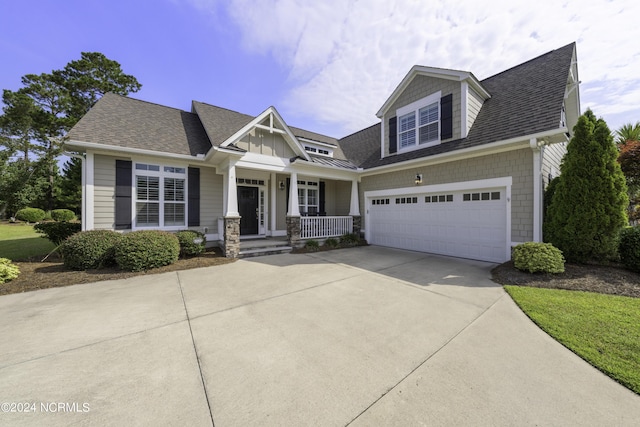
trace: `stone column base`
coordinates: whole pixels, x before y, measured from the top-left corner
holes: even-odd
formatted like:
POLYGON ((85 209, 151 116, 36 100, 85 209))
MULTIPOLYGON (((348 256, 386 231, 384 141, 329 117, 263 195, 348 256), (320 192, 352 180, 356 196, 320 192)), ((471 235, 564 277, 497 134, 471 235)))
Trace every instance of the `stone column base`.
POLYGON ((287 231, 287 238, 289 246, 296 247, 300 246, 300 217, 294 216, 296 217, 288 216, 286 217, 287 231))
POLYGON ((236 258, 239 256, 240 248, 240 217, 224 217, 224 233, 223 248, 224 256, 228 258, 236 258))
POLYGON ((354 215, 353 217, 352 215, 353 221, 353 233, 360 237, 361 231, 362 222, 362 218, 363 217, 354 215))

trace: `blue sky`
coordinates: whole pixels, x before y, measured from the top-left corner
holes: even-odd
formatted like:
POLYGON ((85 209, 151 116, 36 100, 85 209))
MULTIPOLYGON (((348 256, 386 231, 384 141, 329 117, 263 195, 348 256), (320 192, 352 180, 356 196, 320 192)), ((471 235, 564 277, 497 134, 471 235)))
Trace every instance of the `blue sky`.
POLYGON ((192 99, 255 115, 273 104, 289 124, 339 138, 377 122, 375 114, 413 64, 472 71, 480 80, 571 42, 577 42, 582 110, 590 107, 615 130, 625 123, 640 121, 640 27, 636 22, 640 12, 640 1, 570 0, 510 1, 507 6, 495 2, 430 0, 370 1, 325 0, 321 2, 294 0, 0 0, 0 88, 18 90, 22 74, 49 72, 79 58, 82 51, 98 51, 119 62, 126 73, 134 75, 144 87, 132 97, 189 111, 192 99))

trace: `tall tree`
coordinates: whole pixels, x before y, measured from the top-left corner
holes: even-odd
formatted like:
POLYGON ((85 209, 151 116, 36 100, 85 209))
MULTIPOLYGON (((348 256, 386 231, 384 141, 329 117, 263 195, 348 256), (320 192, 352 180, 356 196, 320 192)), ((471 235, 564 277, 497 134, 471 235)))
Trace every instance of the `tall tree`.
POLYGON ((561 174, 550 205, 547 211, 549 219, 545 233, 545 239, 561 249, 568 260, 581 262, 611 258, 616 252, 616 238, 619 231, 627 222, 626 211, 628 203, 627 189, 624 176, 617 161, 618 152, 609 129, 603 119, 597 119, 590 109, 579 118, 574 130, 574 135, 567 147, 567 152, 561 166, 561 174))
POLYGON ((105 93, 109 91, 124 95, 138 91, 141 87, 140 83, 131 75, 124 74, 119 63, 107 58, 102 53, 90 52, 83 52, 80 59, 68 63, 63 69, 41 74, 28 74, 22 77, 23 87, 14 92, 6 89, 3 93, 4 108, 0 121, 0 132, 13 145, 7 149, 21 152, 27 164, 32 154, 38 158, 38 167, 31 168, 30 174, 45 173, 47 181, 44 209, 52 209, 54 205, 54 192, 57 168, 56 163, 57 157, 62 153, 64 138, 69 130, 95 103, 105 93))

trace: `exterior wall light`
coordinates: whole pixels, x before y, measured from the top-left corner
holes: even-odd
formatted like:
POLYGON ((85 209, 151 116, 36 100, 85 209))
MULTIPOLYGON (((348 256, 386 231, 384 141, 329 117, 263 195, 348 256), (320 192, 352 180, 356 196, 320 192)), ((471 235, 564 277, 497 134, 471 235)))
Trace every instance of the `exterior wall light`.
POLYGON ((282 190, 280 191, 285 190, 285 185, 283 181, 279 181, 279 189, 282 190))
POLYGON ((421 174, 416 174, 415 179, 415 185, 419 185, 422 184, 423 180, 423 175, 421 174))

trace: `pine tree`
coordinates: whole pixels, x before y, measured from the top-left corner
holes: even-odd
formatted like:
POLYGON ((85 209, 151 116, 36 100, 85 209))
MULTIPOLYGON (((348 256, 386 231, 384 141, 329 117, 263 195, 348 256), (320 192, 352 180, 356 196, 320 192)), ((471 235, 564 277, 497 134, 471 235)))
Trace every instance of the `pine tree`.
POLYGON ((597 261, 614 257, 616 252, 616 238, 619 231, 627 222, 626 211, 628 200, 625 178, 617 161, 618 152, 608 127, 603 119, 597 119, 590 109, 579 118, 574 130, 574 135, 567 147, 567 153, 562 161, 560 178, 548 210, 549 221, 545 230, 545 239, 563 251, 567 260, 578 262, 597 261))

